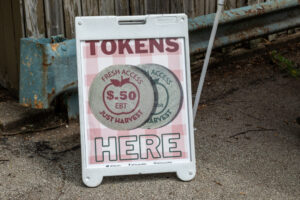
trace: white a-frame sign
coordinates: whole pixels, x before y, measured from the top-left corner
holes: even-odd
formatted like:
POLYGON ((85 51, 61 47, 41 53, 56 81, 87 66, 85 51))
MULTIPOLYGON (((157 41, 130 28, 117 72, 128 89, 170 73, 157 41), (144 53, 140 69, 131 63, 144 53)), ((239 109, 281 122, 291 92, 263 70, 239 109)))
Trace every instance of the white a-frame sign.
POLYGON ((76 35, 80 115, 81 144, 82 156, 82 170, 83 182, 90 187, 94 187, 100 184, 104 176, 109 176, 173 172, 177 173, 178 178, 184 181, 192 180, 196 174, 195 160, 191 88, 188 33, 187 16, 183 14, 172 14, 168 15, 154 15, 119 17, 114 16, 98 17, 76 17, 76 35))

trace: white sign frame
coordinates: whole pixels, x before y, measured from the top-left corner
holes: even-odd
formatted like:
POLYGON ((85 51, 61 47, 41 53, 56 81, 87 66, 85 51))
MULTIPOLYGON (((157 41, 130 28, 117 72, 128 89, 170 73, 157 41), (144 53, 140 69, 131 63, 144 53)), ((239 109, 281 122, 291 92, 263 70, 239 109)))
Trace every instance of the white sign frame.
POLYGON ((120 17, 114 16, 76 17, 75 23, 76 27, 77 65, 78 69, 79 105, 80 109, 80 121, 81 143, 82 165, 82 178, 84 183, 89 187, 95 187, 102 183, 103 176, 133 175, 138 174, 165 173, 172 172, 176 172, 178 178, 184 181, 190 181, 196 176, 196 167, 194 141, 193 115, 192 108, 191 81, 189 52, 188 23, 188 17, 184 14, 168 14, 166 15, 125 16, 120 17), (85 121, 86 115, 83 104, 83 95, 85 94, 83 90, 82 63, 81 41, 90 40, 103 40, 126 39, 143 39, 146 38, 184 38, 185 58, 186 91, 187 101, 187 112, 189 132, 189 146, 190 162, 184 163, 176 163, 160 165, 136 166, 124 167, 120 168, 116 167, 110 168, 88 168, 86 148, 87 143, 85 135, 86 133, 85 121), (120 25, 120 22, 125 24, 120 25))

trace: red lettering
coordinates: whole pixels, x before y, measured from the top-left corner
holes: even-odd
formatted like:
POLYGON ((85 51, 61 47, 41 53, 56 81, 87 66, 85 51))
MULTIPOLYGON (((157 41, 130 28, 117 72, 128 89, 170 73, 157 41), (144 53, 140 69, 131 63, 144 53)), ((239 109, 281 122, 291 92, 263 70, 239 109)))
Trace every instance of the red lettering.
POLYGON ((179 44, 176 42, 175 41, 178 39, 173 38, 169 38, 167 39, 166 40, 166 44, 169 46, 165 49, 169 52, 175 52, 179 50, 179 44), (176 40, 174 41, 172 41, 172 40, 176 40))
POLYGON ((136 53, 148 53, 148 50, 146 49, 140 49, 144 47, 145 47, 145 43, 141 43, 144 41, 147 41, 147 39, 136 39, 135 42, 135 47, 136 53))
MULTIPOLYGON (((147 53, 154 53, 155 50, 162 53, 165 51, 170 52, 177 52, 179 49, 179 44, 177 40, 177 38, 169 38, 165 39, 165 43, 164 44, 164 39, 159 38, 161 39, 138 39, 134 40, 135 44, 135 49, 133 49, 130 45, 130 41, 132 41, 128 39, 126 40, 106 40, 102 41, 101 45, 101 49, 103 53, 107 55, 111 55, 117 52, 120 54, 124 54, 126 50, 128 54, 132 54, 136 53, 138 54, 147 53)), ((87 43, 90 43, 90 51, 91 55, 96 55, 95 44, 95 43, 99 41, 87 41, 87 43)))
POLYGON ((130 40, 118 40, 119 55, 120 54, 124 54, 124 49, 126 49, 129 54, 133 54, 133 52, 129 44, 130 40), (123 42, 124 41, 126 42, 123 42))
POLYGON ((95 47, 95 43, 99 41, 96 40, 92 40, 90 41, 86 41, 86 43, 90 43, 90 55, 96 55, 95 47))
POLYGON ((159 41, 158 43, 156 39, 151 39, 149 40, 150 52, 153 53, 154 51, 154 47, 156 47, 156 49, 160 52, 164 52, 164 46, 163 39, 159 39, 159 41))
POLYGON ((101 49, 103 53, 107 55, 111 55, 114 54, 117 48, 116 42, 113 40, 104 40, 101 45, 101 49), (111 48, 109 51, 107 48, 107 43, 110 43, 111 44, 111 48))

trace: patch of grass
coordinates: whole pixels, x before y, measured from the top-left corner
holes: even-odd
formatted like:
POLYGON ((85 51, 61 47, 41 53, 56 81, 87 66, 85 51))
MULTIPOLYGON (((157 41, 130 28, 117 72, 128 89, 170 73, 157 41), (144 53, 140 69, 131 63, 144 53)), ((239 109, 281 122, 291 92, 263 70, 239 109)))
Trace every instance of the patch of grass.
POLYGON ((287 73, 293 77, 300 77, 300 70, 297 66, 297 64, 290 60, 286 58, 279 53, 275 50, 274 50, 270 52, 270 56, 272 60, 272 62, 278 66, 279 66, 280 69, 287 72, 287 73))

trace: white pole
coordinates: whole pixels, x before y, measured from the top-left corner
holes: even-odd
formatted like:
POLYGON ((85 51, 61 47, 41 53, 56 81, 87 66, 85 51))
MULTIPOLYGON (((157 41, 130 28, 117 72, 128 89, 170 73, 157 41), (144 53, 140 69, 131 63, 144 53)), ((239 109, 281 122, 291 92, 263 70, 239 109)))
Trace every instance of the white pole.
POLYGON ((219 20, 220 17, 223 9, 224 3, 225 0, 218 0, 218 6, 217 11, 214 22, 213 27, 210 38, 206 54, 204 62, 200 79, 199 84, 197 90, 196 97, 194 103, 193 112, 194 120, 195 120, 202 91, 204 82, 206 75, 207 70, 210 58, 210 57, 214 42, 216 33, 217 31, 219 20))

